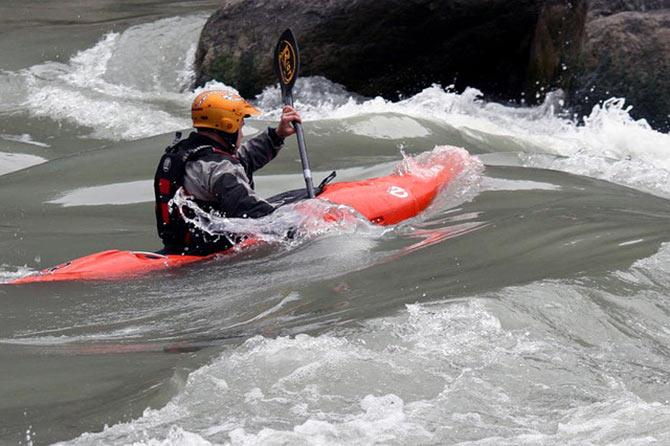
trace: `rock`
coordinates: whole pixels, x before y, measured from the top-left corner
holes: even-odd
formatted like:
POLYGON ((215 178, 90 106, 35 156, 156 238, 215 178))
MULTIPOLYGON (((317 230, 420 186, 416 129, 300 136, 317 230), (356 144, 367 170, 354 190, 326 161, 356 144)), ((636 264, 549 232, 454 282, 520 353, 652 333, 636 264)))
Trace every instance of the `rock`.
POLYGON ((367 96, 380 95, 391 98, 415 93, 435 82, 458 87, 475 86, 492 98, 519 98, 525 92, 531 91, 537 80, 550 83, 559 71, 564 60, 570 61, 576 51, 564 41, 580 41, 570 36, 583 29, 586 0, 274 0, 228 0, 212 15, 203 29, 196 57, 196 85, 215 79, 235 87, 245 96, 254 95, 275 81, 271 66, 271 56, 277 37, 287 26, 292 28, 301 45, 302 75, 322 75, 354 92, 367 96), (569 18, 557 19, 553 14, 565 14, 568 10, 569 18), (544 21, 538 28, 538 17, 544 21))
POLYGON ((654 128, 665 131, 670 130, 670 9, 656 9, 670 6, 670 0, 632 1, 594 1, 591 6, 593 10, 589 12, 590 21, 586 24, 586 38, 581 50, 579 67, 575 71, 569 97, 571 105, 581 114, 589 114, 594 105, 612 97, 622 97, 626 99, 626 103, 633 106, 631 115, 636 118, 645 118, 654 128), (632 11, 633 7, 642 11, 632 11))
POLYGON ((277 37, 287 26, 292 28, 301 45, 302 76, 320 75, 345 86, 349 91, 366 96, 380 95, 390 99, 413 94, 432 84, 455 85, 458 91, 469 85, 482 90, 487 98, 497 100, 518 100, 525 97, 528 103, 540 102, 546 92, 560 87, 566 91, 569 105, 578 113, 589 114, 594 105, 612 97, 624 97, 633 107, 632 116, 645 118, 658 129, 668 129, 670 108, 670 36, 669 32, 670 0, 310 0, 225 0, 220 9, 212 15, 203 29, 196 56, 196 84, 201 85, 214 78, 236 88, 245 96, 257 95, 265 86, 276 83, 271 66, 271 57, 277 37))
POLYGON ((526 85, 527 102, 534 103, 544 98, 544 93, 557 88, 570 90, 571 69, 577 66, 583 41, 587 9, 586 1, 546 0, 543 5, 536 25, 532 42, 528 67, 528 78, 526 85))
POLYGON ((653 10, 666 9, 670 8, 670 0, 591 0, 589 7, 589 19, 592 20, 599 17, 611 15, 616 13, 629 11, 644 12, 653 10))

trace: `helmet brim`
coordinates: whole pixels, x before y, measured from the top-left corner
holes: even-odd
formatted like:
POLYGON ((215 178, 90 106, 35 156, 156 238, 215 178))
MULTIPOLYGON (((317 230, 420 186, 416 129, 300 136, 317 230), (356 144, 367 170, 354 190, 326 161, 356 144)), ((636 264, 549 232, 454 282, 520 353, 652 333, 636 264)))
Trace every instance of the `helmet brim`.
POLYGON ((250 103, 246 102, 242 110, 242 114, 243 113, 245 118, 256 116, 262 115, 262 111, 259 109, 250 104, 250 103))

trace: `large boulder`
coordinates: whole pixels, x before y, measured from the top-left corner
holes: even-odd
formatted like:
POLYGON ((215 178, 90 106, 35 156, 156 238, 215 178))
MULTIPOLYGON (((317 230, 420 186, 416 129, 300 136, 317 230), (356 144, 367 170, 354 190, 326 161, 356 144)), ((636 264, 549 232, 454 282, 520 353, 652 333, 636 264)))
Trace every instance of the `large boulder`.
POLYGON ((612 97, 624 97, 629 105, 634 106, 630 114, 637 118, 645 118, 655 128, 667 131, 670 127, 670 0, 592 0, 585 29, 586 35, 580 54, 580 63, 574 73, 574 78, 569 92, 571 105, 581 114, 588 114, 594 105, 612 97))
POLYGON ((253 96, 275 81, 271 66, 271 57, 276 38, 287 26, 293 29, 301 45, 303 75, 322 75, 365 97, 380 95, 391 99, 412 94, 433 83, 454 84, 458 90, 468 86, 480 88, 490 99, 517 100, 524 98, 529 103, 543 100, 543 93, 559 87, 566 90, 569 103, 578 113, 589 114, 592 106, 614 96, 626 98, 633 107, 632 116, 646 118, 656 128, 669 130, 670 96, 670 0, 234 0, 224 0, 223 4, 209 19, 202 32, 196 57, 196 84, 201 85, 213 78, 233 86, 246 96, 253 96))
POLYGON ((227 0, 209 19, 202 32, 196 57, 196 84, 201 85, 214 78, 235 87, 245 96, 257 94, 266 86, 275 82, 271 66, 271 56, 276 39, 285 28, 291 27, 299 40, 302 59, 302 75, 322 75, 354 92, 367 96, 381 95, 390 98, 414 93, 433 83, 454 84, 459 88, 474 86, 495 99, 519 99, 525 94, 532 96, 537 85, 555 85, 564 65, 571 64, 577 51, 573 48, 580 43, 587 0, 227 0))

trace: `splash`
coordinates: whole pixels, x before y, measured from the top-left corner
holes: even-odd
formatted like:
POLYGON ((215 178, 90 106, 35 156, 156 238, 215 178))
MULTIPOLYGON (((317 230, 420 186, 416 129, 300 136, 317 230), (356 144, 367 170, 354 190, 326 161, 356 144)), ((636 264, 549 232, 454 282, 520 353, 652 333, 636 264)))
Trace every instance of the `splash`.
POLYGON ((5 284, 14 280, 37 272, 38 271, 26 266, 19 267, 2 264, 0 267, 0 284, 5 284))
POLYGON ((267 216, 255 219, 239 218, 227 218, 215 212, 209 213, 200 208, 181 188, 169 204, 179 209, 185 221, 199 229, 213 236, 235 237, 240 236, 252 237, 268 243, 298 244, 305 240, 328 234, 336 235, 358 232, 375 232, 372 225, 354 210, 346 206, 333 204, 322 200, 308 200, 279 207, 276 211, 267 216))
MULTIPOLYGON (((559 91, 548 94, 543 104, 535 107, 508 106, 485 101, 481 91, 469 87, 459 94, 451 86, 444 88, 434 85, 409 98, 396 102, 387 101, 381 98, 365 99, 347 93, 340 87, 321 77, 298 79, 295 95, 302 113, 308 120, 338 120, 360 117, 371 114, 386 114, 391 113, 429 120, 459 130, 481 141, 495 143, 505 138, 505 146, 511 145, 518 151, 534 153, 545 153, 568 156, 581 151, 612 157, 637 157, 659 161, 665 169, 670 169, 667 153, 670 148, 670 135, 655 131, 643 120, 634 120, 630 115, 631 107, 626 107, 624 99, 614 98, 594 107, 592 113, 580 123, 575 121, 564 107, 563 93, 559 91), (316 90, 322 91, 312 98, 309 93, 316 90)), ((276 87, 271 87, 257 97, 260 107, 273 108, 276 87)))
POLYGON ((0 73, 0 94, 4 102, 2 109, 14 113, 28 113, 32 116, 71 124, 91 130, 85 137, 115 140, 132 140, 189 127, 188 108, 195 93, 186 90, 193 78, 193 63, 199 33, 207 18, 204 14, 184 17, 173 17, 131 27, 121 33, 113 32, 106 34, 97 44, 74 55, 68 63, 46 62, 15 73, 0 73), (175 28, 180 30, 179 34, 174 33, 175 28))
MULTIPOLYGON (((561 91, 549 93, 541 105, 534 107, 523 107, 486 102, 481 92, 472 87, 458 94, 452 87, 431 86, 413 96, 397 102, 388 101, 381 98, 365 99, 348 94, 340 87, 323 78, 315 77, 297 80, 296 91, 297 104, 306 120, 353 120, 359 122, 370 117, 395 116, 421 119, 457 133, 466 141, 466 148, 473 146, 485 151, 519 153, 522 163, 530 167, 551 168, 607 180, 664 195, 668 194, 667 179, 670 169, 670 135, 656 131, 644 120, 635 120, 630 115, 631 107, 621 98, 614 98, 594 107, 590 115, 579 121, 568 112, 561 91), (309 92, 322 91, 312 98, 309 92)), ((274 106, 275 87, 271 87, 258 97, 259 104, 268 108, 274 106)), ((275 118, 278 112, 272 112, 266 116, 275 118)), ((409 122, 409 126, 416 126, 416 122, 409 122)), ((383 133, 376 138, 385 137, 383 133)))
MULTIPOLYGON (((239 218, 227 218, 215 212, 209 213, 200 208, 184 190, 179 189, 169 205, 177 209, 184 220, 199 229, 211 235, 228 237, 248 236, 272 243, 280 243, 290 240, 294 243, 328 234, 339 235, 357 232, 380 235, 383 230, 372 224, 352 208, 322 200, 305 200, 281 206, 273 213, 267 216, 255 219, 239 218)), ((434 178, 444 169, 455 169, 461 173, 457 178, 464 177, 470 179, 479 178, 483 167, 479 160, 471 156, 463 149, 447 146, 439 146, 430 151, 412 157, 402 152, 403 158, 393 169, 394 175, 411 175, 421 178, 434 178)), ((451 194, 440 193, 435 201, 444 206, 446 202, 438 197, 451 194)), ((459 198, 466 196, 465 191, 459 198)))

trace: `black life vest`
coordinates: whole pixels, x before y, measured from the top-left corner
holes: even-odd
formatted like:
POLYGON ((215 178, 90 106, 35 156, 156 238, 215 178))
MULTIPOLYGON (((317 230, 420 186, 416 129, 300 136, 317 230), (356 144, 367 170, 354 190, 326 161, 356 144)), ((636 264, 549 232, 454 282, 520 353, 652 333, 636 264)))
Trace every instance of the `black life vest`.
MULTIPOLYGON (((158 164, 154 180, 155 210, 158 233, 168 253, 181 253, 197 255, 205 255, 213 252, 222 251, 234 245, 227 236, 213 236, 186 222, 180 213, 190 217, 194 216, 192 209, 184 206, 180 209, 170 203, 179 189, 183 187, 187 163, 200 157, 213 155, 225 159, 238 162, 233 156, 208 144, 196 145, 191 138, 181 140, 181 133, 177 132, 174 144, 167 147, 158 164)), ((195 202, 207 211, 212 211, 212 207, 205 203, 195 202)))

